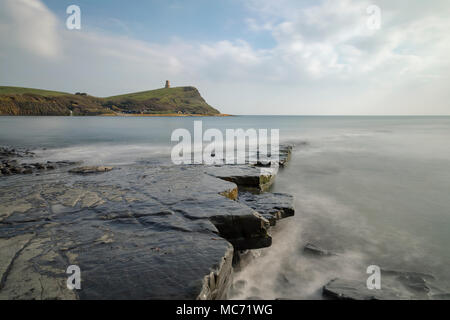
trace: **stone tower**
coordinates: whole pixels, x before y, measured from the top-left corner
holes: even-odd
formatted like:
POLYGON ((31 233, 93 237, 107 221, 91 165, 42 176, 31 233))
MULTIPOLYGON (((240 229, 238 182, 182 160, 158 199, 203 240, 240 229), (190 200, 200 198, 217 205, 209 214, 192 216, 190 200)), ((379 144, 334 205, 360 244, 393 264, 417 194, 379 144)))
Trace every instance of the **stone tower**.
POLYGON ((167 80, 166 79, 165 88, 170 88, 170 82, 171 81, 167 80))

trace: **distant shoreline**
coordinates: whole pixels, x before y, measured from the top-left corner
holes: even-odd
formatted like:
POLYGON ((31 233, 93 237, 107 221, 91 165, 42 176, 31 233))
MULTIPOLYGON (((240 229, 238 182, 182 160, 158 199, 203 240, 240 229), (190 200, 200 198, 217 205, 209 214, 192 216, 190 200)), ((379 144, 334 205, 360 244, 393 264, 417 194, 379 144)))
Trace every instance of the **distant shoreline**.
POLYGON ((168 114, 110 114, 88 115, 72 115, 74 116, 66 115, 1 115, 0 113, 0 117, 232 117, 236 115, 228 114, 174 114, 170 113, 168 114))
POLYGON ((169 87, 102 98, 78 92, 74 94, 30 88, 0 86, 0 115, 30 115, 43 116, 47 115, 64 116, 96 116, 100 115, 113 116, 208 116, 212 115, 223 116, 219 111, 208 104, 195 87, 169 87))
POLYGON ((107 114, 99 115, 97 116, 122 117, 229 117, 234 115, 228 114, 179 114, 169 113, 167 114, 107 114))

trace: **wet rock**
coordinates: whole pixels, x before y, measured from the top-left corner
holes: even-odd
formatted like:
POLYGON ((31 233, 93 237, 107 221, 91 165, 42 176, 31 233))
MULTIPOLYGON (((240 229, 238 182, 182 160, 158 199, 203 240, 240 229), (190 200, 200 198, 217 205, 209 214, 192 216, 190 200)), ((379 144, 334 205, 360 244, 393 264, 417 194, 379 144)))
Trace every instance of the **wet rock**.
POLYGON ((251 162, 247 154, 246 163, 248 164, 238 165, 221 165, 209 166, 204 169, 206 173, 218 178, 235 183, 241 190, 248 189, 246 190, 266 191, 270 188, 278 171, 278 166, 284 166, 290 159, 292 149, 292 145, 281 145, 279 151, 278 160, 274 164, 270 157, 260 155, 259 151, 256 154, 257 158, 256 162, 251 162), (254 163, 254 165, 249 165, 249 163, 254 163))
POLYGON ((291 145, 285 145, 287 146, 282 146, 280 147, 279 158, 279 164, 282 168, 283 167, 289 162, 291 158, 292 150, 293 146, 291 145))
POLYGON ((257 153, 258 161, 256 162, 256 166, 259 167, 284 167, 290 160, 292 152, 293 146, 294 145, 280 145, 278 154, 275 154, 276 158, 279 158, 275 162, 275 164, 271 156, 267 155, 263 155, 258 152, 257 153))
POLYGON ((416 272, 386 269, 382 269, 381 274, 386 277, 387 276, 391 278, 395 281, 401 284, 408 290, 413 294, 418 295, 426 296, 432 292, 432 285, 428 282, 435 280, 434 276, 430 274, 420 272, 416 272))
POLYGON ((6 157, 6 159, 1 160, 0 168, 0 172, 4 175, 29 174, 33 173, 33 169, 40 171, 43 170, 53 170, 57 169, 61 167, 73 165, 77 164, 77 162, 65 161, 61 161, 55 162, 47 161, 47 164, 41 163, 20 163, 16 159, 12 159, 9 157, 18 157, 22 158, 25 157, 34 156, 34 154, 28 151, 20 151, 20 152, 15 149, 8 149, 8 152, 1 152, 1 146, 0 148, 0 159, 6 157))
POLYGON ((280 193, 267 193, 255 194, 248 192, 243 192, 239 194, 239 202, 240 202, 250 207, 265 217, 271 217, 276 220, 282 219, 288 217, 293 216, 295 213, 293 202, 293 198, 291 195, 280 193))
POLYGON ((323 287, 323 296, 330 299, 345 300, 391 300, 408 299, 409 297, 403 295, 398 291, 388 287, 384 284, 379 290, 377 289, 369 290, 365 282, 363 281, 351 280, 337 279, 333 279, 328 284, 323 287))
POLYGON ((224 165, 222 166, 206 167, 205 170, 206 173, 218 178, 235 183, 240 189, 253 189, 257 190, 262 191, 269 189, 273 182, 276 174, 277 173, 276 169, 270 168, 259 168, 246 165, 232 165, 228 166, 224 165))
POLYGON ((384 268, 382 268, 381 271, 383 275, 395 276, 400 277, 407 277, 405 278, 414 277, 420 277, 427 280, 435 280, 435 277, 432 275, 427 273, 411 271, 400 270, 396 270, 384 268))
POLYGON ((404 285, 413 290, 423 293, 429 293, 431 289, 430 288, 427 283, 425 279, 419 276, 404 275, 398 277, 399 281, 403 283, 404 285))
POLYGON ((450 300, 450 293, 442 293, 440 294, 435 294, 431 296, 431 299, 436 300, 450 300))
POLYGON ((264 300, 259 296, 250 296, 246 298, 246 300, 255 301, 259 300, 257 301, 264 300))
POLYGON ((109 166, 85 166, 83 167, 79 167, 69 170, 70 173, 79 174, 87 174, 100 173, 107 172, 113 170, 113 167, 109 166))
POLYGON ((22 172, 25 170, 20 167, 11 167, 11 173, 15 174, 19 174, 24 173, 22 172))
POLYGON ((33 157, 35 154, 27 149, 19 148, 4 147, 0 147, 0 159, 13 158, 33 157))
POLYGON ((237 200, 237 185, 204 173, 204 166, 159 166, 142 164, 122 167, 109 173, 106 182, 103 175, 90 175, 80 176, 61 171, 56 175, 43 172, 40 176, 28 175, 26 185, 19 180, 0 179, 0 276, 3 280, 0 290, 0 299, 224 299, 231 284, 233 255, 235 250, 266 247, 270 245, 272 240, 268 233, 269 222, 252 208, 237 200), (70 291, 65 287, 67 265, 78 264, 82 273, 82 290, 70 291))
POLYGON ((303 251, 307 254, 317 256, 331 256, 335 255, 335 254, 327 250, 321 248, 311 243, 308 243, 304 246, 303 251))

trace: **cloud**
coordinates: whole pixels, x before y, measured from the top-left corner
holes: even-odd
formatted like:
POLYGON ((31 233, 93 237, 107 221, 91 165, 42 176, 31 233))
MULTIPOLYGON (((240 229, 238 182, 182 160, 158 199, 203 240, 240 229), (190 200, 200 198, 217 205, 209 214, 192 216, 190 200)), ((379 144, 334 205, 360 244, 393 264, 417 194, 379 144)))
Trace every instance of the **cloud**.
MULTIPOLYGON (((228 113, 334 114, 449 113, 447 106, 449 95, 446 86, 450 72, 450 44, 449 40, 450 23, 444 14, 450 5, 443 1, 438 0, 434 10, 419 1, 376 1, 382 11, 382 29, 375 31, 367 28, 367 1, 336 0, 305 2, 290 0, 246 0, 249 16, 242 23, 250 32, 270 34, 276 43, 272 48, 258 49, 244 39, 219 39, 207 42, 197 42, 187 39, 173 38, 162 44, 138 40, 126 35, 119 35, 83 26, 81 31, 70 31, 65 28, 64 17, 57 17, 40 0, 3 0, 0 4, 0 68, 0 81, 4 84, 39 87, 68 91, 81 91, 102 96, 160 87, 167 78, 178 85, 197 85, 209 102, 228 113)), ((126 27, 126 21, 116 20, 126 27)))
MULTIPOLYGON (((443 63, 442 58, 450 52, 447 39, 444 45, 441 39, 446 39, 450 24, 445 16, 434 15, 416 16, 412 20, 396 23, 397 15, 407 15, 407 6, 400 12, 390 12, 390 4, 382 5, 382 29, 377 31, 371 30, 367 27, 368 16, 366 10, 371 2, 346 0, 336 1, 327 0, 315 5, 302 8, 290 2, 282 1, 277 8, 274 3, 265 1, 266 5, 262 5, 259 1, 257 7, 253 1, 249 2, 262 22, 264 27, 269 25, 268 21, 279 20, 278 24, 271 22, 271 32, 277 44, 273 51, 277 58, 281 58, 286 64, 298 71, 314 77, 337 76, 341 79, 380 71, 383 75, 388 67, 391 74, 407 73, 413 76, 426 76, 433 63, 438 64, 443 63), (296 8, 294 12, 282 10, 280 7, 296 8)), ((258 26, 252 25, 251 30, 257 30, 258 26)))
POLYGON ((60 51, 58 35, 56 31, 58 21, 50 11, 40 1, 28 0, 0 1, 0 39, 3 39, 0 43, 0 48, 4 50, 13 48, 18 49, 24 49, 41 56, 48 57, 55 57, 60 51))

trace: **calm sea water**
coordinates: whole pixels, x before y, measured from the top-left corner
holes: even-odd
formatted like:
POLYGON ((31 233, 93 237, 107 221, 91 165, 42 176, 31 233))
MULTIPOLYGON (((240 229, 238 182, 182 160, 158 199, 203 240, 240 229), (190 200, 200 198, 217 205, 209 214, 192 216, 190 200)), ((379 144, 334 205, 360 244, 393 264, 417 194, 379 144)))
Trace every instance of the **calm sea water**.
POLYGON ((450 117, 357 117, 239 116, 223 118, 174 118, 44 117, 0 117, 0 144, 33 148, 41 158, 56 160, 84 160, 89 163, 120 164, 169 155, 171 147, 170 136, 175 128, 193 129, 193 120, 202 120, 204 128, 217 128, 223 130, 229 128, 280 128, 280 140, 297 143, 290 165, 278 175, 273 191, 290 193, 295 196, 296 216, 279 223, 274 231, 272 249, 258 251, 259 256, 242 271, 236 274, 236 280, 245 279, 245 286, 236 298, 255 296, 263 298, 283 297, 305 299, 320 297, 320 288, 333 277, 360 278, 366 276, 366 266, 374 264, 382 268, 432 273, 436 278, 436 286, 450 292, 450 117), (339 254, 330 260, 311 258, 303 254, 302 249, 308 241, 339 254))

